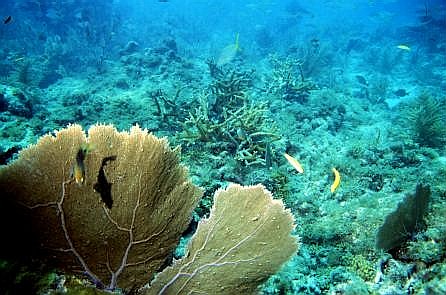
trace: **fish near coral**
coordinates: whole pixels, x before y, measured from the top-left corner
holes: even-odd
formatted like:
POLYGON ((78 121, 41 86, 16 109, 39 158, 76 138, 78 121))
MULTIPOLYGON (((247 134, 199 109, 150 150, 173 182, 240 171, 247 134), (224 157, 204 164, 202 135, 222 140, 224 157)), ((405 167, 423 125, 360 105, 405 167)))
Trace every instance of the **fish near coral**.
POLYGON ((76 154, 75 161, 71 168, 70 178, 74 180, 78 185, 82 185, 85 181, 85 165, 84 161, 86 157, 87 153, 89 153, 92 149, 92 147, 86 144, 81 146, 76 154))
POLYGON ((368 87, 369 84, 365 77, 361 75, 356 75, 356 78, 358 82, 362 85, 366 87, 368 87))
POLYGON ((104 169, 108 162, 116 160, 116 156, 108 156, 103 159, 102 162, 101 166, 98 173, 97 180, 93 187, 95 191, 101 195, 101 198, 107 208, 111 209, 113 204, 113 201, 111 192, 111 188, 112 184, 107 180, 104 169))
POLYGON ((396 96, 400 97, 403 97, 409 95, 409 93, 404 89, 399 89, 393 92, 396 96))
POLYGON ((300 173, 304 173, 304 170, 301 164, 293 157, 286 153, 284 153, 285 158, 286 158, 291 165, 300 173))
POLYGON ((239 43, 239 33, 236 34, 235 43, 231 44, 225 47, 221 52, 217 60, 217 64, 218 66, 222 66, 232 61, 241 50, 239 43))
POLYGON ((335 193, 333 192, 339 187, 341 179, 339 171, 335 168, 332 168, 332 170, 334 174, 335 178, 333 183, 332 184, 330 189, 331 193, 335 193))

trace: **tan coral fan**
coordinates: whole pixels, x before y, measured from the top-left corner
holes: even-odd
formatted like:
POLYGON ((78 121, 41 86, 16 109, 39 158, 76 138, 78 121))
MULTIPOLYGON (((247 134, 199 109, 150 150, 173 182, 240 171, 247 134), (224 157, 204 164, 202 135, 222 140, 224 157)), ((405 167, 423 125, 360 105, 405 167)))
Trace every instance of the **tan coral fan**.
POLYGON ((215 202, 209 219, 200 222, 196 233, 188 247, 189 254, 184 258, 162 272, 156 279, 146 294, 257 294, 257 287, 281 267, 299 247, 296 238, 290 235, 294 225, 292 215, 285 210, 281 201, 273 200, 271 194, 261 185, 246 187, 233 184, 225 190, 221 190, 216 193, 215 202))
POLYGON ((95 280, 101 281, 112 289, 118 286, 122 288, 141 287, 162 264, 176 245, 181 234, 188 225, 192 211, 200 195, 200 191, 188 181, 186 169, 180 166, 177 153, 170 149, 166 140, 157 138, 138 127, 133 127, 129 133, 119 132, 112 126, 94 126, 90 128, 87 137, 80 126, 73 125, 52 135, 46 135, 35 145, 23 150, 17 160, 0 170, 0 191, 5 193, 3 197, 12 198, 14 202, 19 203, 23 216, 30 216, 34 232, 38 238, 38 243, 53 256, 58 265, 66 271, 75 272, 86 272, 95 280), (103 159, 111 156, 116 156, 115 160, 109 161, 103 169, 108 183, 110 183, 113 202, 112 208, 108 209, 102 201, 100 194, 92 188, 98 180, 98 175, 103 159), (88 144, 91 148, 84 161, 85 171, 85 184, 79 185, 71 179, 70 170, 76 160, 76 154, 82 146, 88 144))

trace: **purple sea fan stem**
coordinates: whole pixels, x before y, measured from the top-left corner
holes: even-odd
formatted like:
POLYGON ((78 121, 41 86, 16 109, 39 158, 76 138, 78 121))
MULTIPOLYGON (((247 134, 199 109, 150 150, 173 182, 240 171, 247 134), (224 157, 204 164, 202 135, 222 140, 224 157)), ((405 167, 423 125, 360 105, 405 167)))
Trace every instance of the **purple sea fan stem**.
POLYGON ((76 250, 73 243, 70 238, 66 225, 65 216, 62 205, 64 201, 65 195, 65 186, 74 180, 62 181, 62 196, 59 202, 57 202, 57 206, 59 213, 61 224, 64 234, 66 240, 70 248, 69 249, 75 256, 84 269, 84 272, 96 286, 103 288, 103 284, 100 280, 89 268, 86 263, 81 256, 76 250))
POLYGON ((109 287, 110 290, 114 290, 117 286, 117 281, 118 277, 122 272, 127 265, 128 256, 132 246, 134 245, 134 241, 133 230, 136 218, 136 214, 139 206, 140 205, 141 193, 141 182, 142 174, 139 175, 138 184, 138 197, 134 208, 133 209, 132 218, 130 227, 128 231, 129 235, 129 242, 122 258, 121 264, 117 270, 115 271, 117 272, 112 273, 112 276, 109 287))

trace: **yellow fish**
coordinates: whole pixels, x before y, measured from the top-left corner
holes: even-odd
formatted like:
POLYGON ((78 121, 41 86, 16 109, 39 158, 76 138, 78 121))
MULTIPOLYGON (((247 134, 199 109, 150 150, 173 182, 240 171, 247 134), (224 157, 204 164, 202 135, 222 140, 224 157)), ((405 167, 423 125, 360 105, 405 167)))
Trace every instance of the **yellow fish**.
POLYGON ((237 33, 236 36, 235 43, 227 46, 222 50, 218 58, 217 63, 218 66, 221 66, 230 62, 235 58, 237 54, 241 49, 239 45, 239 33, 237 33))
POLYGON ((334 174, 335 178, 333 184, 331 186, 330 190, 332 193, 339 187, 341 179, 339 171, 335 168, 332 168, 332 170, 334 174))
POLYGON ((75 162, 72 166, 71 171, 71 176, 70 176, 76 183, 80 185, 84 184, 85 180, 85 166, 84 161, 86 157, 87 153, 88 153, 93 149, 91 145, 85 144, 86 145, 83 144, 79 149, 76 155, 75 162))
POLYGON ((300 173, 304 173, 304 170, 301 164, 293 157, 286 153, 284 153, 285 158, 286 158, 291 165, 300 173))
POLYGON ((403 44, 401 44, 396 47, 402 50, 409 51, 412 49, 408 46, 403 44))

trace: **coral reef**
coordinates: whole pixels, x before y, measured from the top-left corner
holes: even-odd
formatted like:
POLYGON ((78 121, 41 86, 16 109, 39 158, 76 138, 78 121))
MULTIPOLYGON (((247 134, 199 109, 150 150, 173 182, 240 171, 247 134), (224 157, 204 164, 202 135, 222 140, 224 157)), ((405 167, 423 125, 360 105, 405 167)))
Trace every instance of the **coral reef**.
POLYGON ((446 104, 440 100, 426 93, 422 93, 415 101, 408 105, 406 112, 407 114, 407 119, 415 137, 416 142, 423 146, 438 147, 446 142, 446 131, 445 127, 446 121, 446 104))
MULTIPOLYGON (((225 107, 229 109, 236 109, 242 106, 246 101, 246 92, 252 81, 253 71, 248 72, 244 72, 232 70, 220 70, 214 75, 214 79, 210 86, 211 91, 214 100, 211 104, 211 111, 215 117, 219 118, 223 113, 223 108, 225 107)), ((213 68, 209 66, 211 70, 213 68)))
MULTIPOLYGON (((299 226, 294 229, 301 241, 299 253, 257 291, 264 294, 443 294, 445 287, 446 148, 445 117, 446 67, 445 10, 431 1, 424 1, 420 8, 409 13, 403 1, 375 1, 371 7, 367 1, 325 1, 322 6, 313 1, 257 1, 236 5, 230 1, 84 1, 20 1, 5 0, 0 7, 4 17, 0 33, 0 164, 9 166, 21 157, 18 152, 44 135, 74 123, 86 129, 97 124, 111 124, 121 131, 137 124, 159 137, 166 137, 173 146, 181 146, 181 162, 188 167, 192 182, 204 191, 193 212, 178 229, 179 234, 168 256, 163 258, 162 268, 187 254, 187 246, 201 219, 209 218, 216 191, 233 182, 246 185, 261 183, 289 208, 299 226), (415 230, 408 232, 405 227, 391 237, 398 238, 398 245, 387 251, 376 247, 377 232, 400 205, 419 183, 430 186, 429 206, 415 230), (285 152, 294 157, 304 166, 304 173, 297 173, 283 156, 285 152), (343 179, 338 188, 331 193, 334 167, 343 179)), ((43 237, 29 235, 33 213, 47 211, 59 216, 47 219, 47 226, 61 219, 57 205, 27 210, 11 201, 4 207, 4 191, 0 191, 3 237, 0 261, 0 294, 100 292, 82 273, 83 267, 73 259, 74 270, 56 270, 37 257, 45 253, 68 254, 34 247, 43 237)), ((132 173, 115 174, 120 157, 75 143, 65 156, 65 173, 51 189, 59 198, 63 180, 67 180, 65 204, 80 200, 79 217, 98 209, 103 214, 120 206, 113 194, 132 173), (78 196, 84 190, 88 200, 78 196)), ((21 178, 33 175, 37 180, 32 196, 41 195, 40 183, 52 183, 31 165, 21 178)), ((107 257, 102 257, 100 268, 108 272, 102 282, 108 285, 111 274, 106 265, 107 257)), ((119 293, 137 292, 118 280, 119 293)), ((82 228, 89 228, 93 222, 84 217, 82 228)), ((98 255, 113 247, 100 244, 98 255)), ((145 282, 149 282, 157 271, 146 274, 145 282)), ((122 256, 122 247, 108 251, 122 256)), ((60 226, 53 232, 60 241, 60 226)), ((47 163, 60 173, 52 159, 47 163)), ((76 211, 63 210, 66 218, 76 211)), ((131 186, 122 196, 132 193, 131 186)), ((111 266, 115 272, 119 261, 111 266)))
POLYGON ((229 152, 241 165, 248 166, 257 164, 262 165, 266 165, 266 157, 268 148, 268 144, 281 138, 272 125, 268 126, 268 119, 266 116, 266 104, 246 104, 235 109, 225 109, 222 120, 220 121, 215 121, 211 119, 206 104, 202 104, 202 106, 195 109, 195 113, 190 113, 188 118, 183 124, 183 131, 180 137, 182 141, 192 145, 205 144, 215 144, 211 149, 217 154, 224 151, 229 152))
POLYGON ((387 216, 385 221, 378 231, 376 241, 377 248, 387 251, 399 246, 417 231, 420 230, 423 224, 423 219, 428 209, 431 193, 430 188, 419 184, 416 189, 416 193, 412 195, 407 195, 405 199, 403 200, 395 211, 387 216))
POLYGON ((199 105, 189 113, 189 117, 182 123, 183 131, 180 136, 180 140, 189 145, 202 146, 211 145, 206 148, 212 150, 213 155, 225 152, 231 154, 242 166, 258 165, 266 165, 266 158, 270 144, 280 138, 273 123, 267 118, 267 104, 251 102, 247 96, 245 90, 249 83, 252 72, 237 72, 232 70, 226 71, 218 67, 218 73, 211 86, 211 93, 201 95, 198 100, 199 105))
POLYGON ((274 55, 270 55, 270 62, 273 67, 273 71, 272 80, 268 87, 267 92, 280 96, 284 99, 290 101, 296 101, 299 103, 304 103, 307 101, 311 91, 318 88, 310 79, 306 79, 303 72, 302 61, 292 58, 280 58, 274 55))
POLYGON ((33 116, 36 103, 31 94, 23 91, 19 88, 0 84, 0 107, 1 115, 4 115, 5 112, 7 112, 13 116, 23 117, 29 119, 33 116))
POLYGON ((140 287, 147 282, 147 274, 157 271, 177 243, 180 235, 188 225, 192 211, 200 195, 199 190, 186 180, 186 169, 179 166, 177 153, 169 149, 165 140, 160 140, 135 126, 129 133, 118 133, 112 126, 95 126, 90 129, 87 139, 79 125, 74 125, 57 133, 55 137, 48 135, 44 137, 34 146, 22 151, 18 160, 3 168, 0 174, 0 186, 2 193, 2 209, 17 208, 15 214, 3 212, 3 219, 7 215, 22 220, 20 227, 7 229, 11 236, 22 240, 31 249, 41 247, 58 267, 68 272, 85 273, 99 286, 107 287, 112 290, 117 287, 126 288, 140 287), (87 142, 92 148, 83 161, 76 156, 80 148, 87 142), (76 179, 76 165, 84 167, 82 181, 76 179), (104 198, 110 198, 113 204, 107 207, 104 198))
POLYGON ((284 207, 280 201, 272 200, 272 195, 261 186, 243 187, 236 185, 230 185, 227 189, 218 191, 215 196, 215 201, 209 218, 201 221, 195 234, 188 246, 188 254, 181 260, 158 275, 146 294, 180 294, 194 292, 210 294, 256 294, 258 285, 264 281, 280 267, 298 248, 295 238, 288 235, 293 226, 293 220, 290 214, 284 211, 284 207))
MULTIPOLYGON (((136 126, 129 133, 116 131, 114 127, 101 125, 90 127, 87 138, 79 125, 73 125, 55 134, 42 137, 37 144, 21 151, 18 159, 0 170, 1 212, 2 232, 10 243, 2 245, 2 253, 21 255, 25 248, 30 258, 40 257, 68 273, 86 275, 96 287, 112 291, 119 287, 128 291, 140 289, 165 263, 190 221, 191 213, 201 193, 186 177, 186 169, 180 166, 177 151, 169 148, 166 140, 159 139, 136 126), (6 220, 14 221, 8 227, 6 220)), ((251 187, 232 185, 224 191, 218 192, 210 218, 201 222, 189 246, 190 255, 159 275, 153 285, 147 292, 169 293, 171 288, 190 289, 214 290, 215 284, 220 285, 219 294, 227 294, 236 288, 253 294, 258 285, 275 272, 297 249, 296 238, 291 236, 294 221, 290 213, 285 210, 281 201, 273 200, 271 194, 261 186, 251 187), (179 271, 170 277, 170 273, 179 267, 179 271)))

